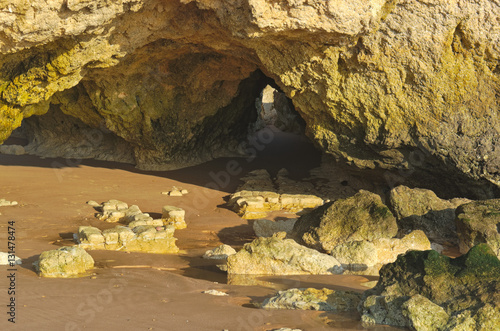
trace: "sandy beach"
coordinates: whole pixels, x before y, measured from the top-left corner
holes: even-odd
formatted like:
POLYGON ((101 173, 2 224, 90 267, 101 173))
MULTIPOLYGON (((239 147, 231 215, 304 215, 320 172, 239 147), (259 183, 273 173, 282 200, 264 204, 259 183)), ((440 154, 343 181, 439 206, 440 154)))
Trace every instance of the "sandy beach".
MULTIPOLYGON (((35 156, 16 156, 0 155, 0 180, 2 198, 18 201, 20 205, 2 208, 0 231, 2 246, 6 246, 8 221, 15 221, 16 253, 24 261, 16 270, 16 321, 15 326, 2 317, 1 330, 250 330, 270 330, 281 327, 298 328, 304 330, 362 330, 357 313, 339 314, 311 311, 277 310, 273 311, 254 308, 253 302, 258 302, 280 290, 295 287, 308 287, 356 290, 361 292, 366 289, 360 283, 377 278, 372 276, 270 276, 248 281, 257 285, 228 284, 226 273, 217 269, 213 262, 201 258, 204 252, 223 243, 231 245, 237 249, 255 238, 251 224, 223 206, 225 196, 234 191, 239 184, 238 178, 250 170, 265 167, 274 173, 287 164, 292 175, 300 177, 319 162, 319 155, 309 143, 297 136, 283 134, 251 161, 242 158, 220 159, 194 167, 168 172, 141 172, 128 165, 88 160, 42 159, 35 156), (178 255, 147 254, 112 251, 89 251, 96 262, 96 268, 83 277, 67 279, 39 278, 31 266, 41 252, 67 245, 74 245, 73 235, 81 225, 97 226, 102 229, 114 226, 97 220, 94 216, 96 210, 85 203, 89 200, 106 201, 112 198, 135 204, 154 217, 159 217, 162 205, 171 204, 186 209, 187 229, 176 231, 177 245, 181 251, 178 255), (188 190, 189 194, 182 197, 172 197, 160 194, 174 186, 188 190), (239 164, 238 173, 226 178, 222 174, 231 162, 239 164), (211 289, 227 292, 227 296, 219 297, 201 293, 211 289), (218 180, 221 188, 217 190, 203 187, 218 180)), ((7 303, 7 281, 1 281, 2 304, 7 303)), ((0 270, 7 275, 7 266, 2 266, 0 270)), ((372 329, 389 329, 384 326, 372 329)))

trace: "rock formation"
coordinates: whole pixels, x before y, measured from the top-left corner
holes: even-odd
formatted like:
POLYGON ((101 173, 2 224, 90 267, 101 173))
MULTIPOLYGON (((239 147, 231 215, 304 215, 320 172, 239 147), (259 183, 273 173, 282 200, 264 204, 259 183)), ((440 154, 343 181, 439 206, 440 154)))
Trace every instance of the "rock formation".
POLYGON ((461 253, 467 253, 469 249, 478 244, 483 243, 487 243, 499 259, 500 257, 500 199, 491 199, 493 200, 476 201, 460 206, 456 211, 456 223, 459 242, 459 248, 461 253))
POLYGON ((325 152, 359 167, 405 170, 420 174, 422 183, 438 178, 446 185, 478 197, 491 197, 500 184, 499 120, 498 113, 500 82, 500 34, 499 30, 500 4, 496 1, 455 0, 440 2, 416 1, 295 1, 157 0, 88 1, 84 0, 54 0, 38 2, 5 1, 0 4, 0 141, 4 141, 24 120, 23 131, 30 141, 26 152, 51 156, 106 159, 133 163, 142 168, 169 169, 200 162, 222 155, 246 154, 248 126, 256 121, 255 99, 269 83, 284 92, 306 124, 306 133, 325 152))
POLYGON ((403 327, 409 327, 416 330, 494 330, 500 328, 500 261, 485 243, 474 247, 465 255, 455 259, 451 259, 434 251, 414 251, 399 256, 396 262, 384 266, 380 271, 380 277, 376 286, 372 289, 365 291, 358 309, 362 315, 362 320, 366 325, 385 324, 403 327))
POLYGON ((435 193, 429 190, 417 188, 411 189, 405 186, 399 186, 391 190, 389 200, 391 209, 392 209, 397 220, 398 226, 401 234, 405 234, 415 230, 422 230, 432 242, 457 244, 458 240, 456 235, 457 231, 455 224, 455 209, 461 205, 470 202, 470 200, 461 198, 457 198, 449 200, 440 199, 435 193))

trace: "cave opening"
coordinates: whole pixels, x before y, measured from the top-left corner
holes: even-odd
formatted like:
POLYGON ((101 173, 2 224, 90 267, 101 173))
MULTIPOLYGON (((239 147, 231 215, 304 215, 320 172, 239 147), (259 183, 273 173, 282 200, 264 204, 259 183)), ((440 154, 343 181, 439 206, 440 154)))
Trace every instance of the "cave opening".
POLYGON ((286 169, 291 178, 298 179, 308 176, 310 170, 320 165, 322 154, 305 134, 306 123, 294 106, 292 100, 271 80, 262 90, 255 101, 256 120, 249 125, 248 144, 250 148, 250 154, 254 153, 256 157, 252 162, 250 169, 266 169, 273 178, 282 169, 286 169))

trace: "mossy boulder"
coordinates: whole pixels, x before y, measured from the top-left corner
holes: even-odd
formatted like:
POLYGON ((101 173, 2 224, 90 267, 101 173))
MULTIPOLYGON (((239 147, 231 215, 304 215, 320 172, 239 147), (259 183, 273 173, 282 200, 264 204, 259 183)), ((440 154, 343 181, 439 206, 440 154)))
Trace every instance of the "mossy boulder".
MULTIPOLYGON (((463 322, 470 325, 463 330, 477 330, 486 321, 485 316, 497 316, 500 312, 500 261, 487 244, 481 244, 472 248, 467 254, 455 259, 444 256, 434 251, 412 251, 404 255, 400 255, 395 262, 385 265, 380 271, 380 279, 374 288, 365 292, 358 309, 362 316, 363 322, 367 324, 387 324, 405 327, 410 327, 416 330, 431 330, 452 329, 463 322)), ((494 318, 488 321, 493 329, 500 329, 500 318, 494 318)))
POLYGON ((456 211, 456 224, 459 241, 459 248, 462 253, 466 253, 471 247, 480 243, 487 243, 500 259, 500 199, 492 199, 490 200, 476 201, 460 206, 456 211))
POLYGON ((333 248, 342 243, 353 241, 359 241, 363 240, 370 241, 381 238, 392 238, 397 234, 398 228, 395 218, 387 206, 382 203, 380 196, 364 190, 361 190, 352 197, 328 203, 299 218, 295 224, 292 234, 300 243, 312 248, 328 252, 331 252, 333 248))
POLYGON ((60 278, 70 277, 79 275, 94 267, 94 260, 85 250, 79 247, 63 247, 56 250, 46 251, 41 254, 35 266, 39 275, 43 277, 60 278))

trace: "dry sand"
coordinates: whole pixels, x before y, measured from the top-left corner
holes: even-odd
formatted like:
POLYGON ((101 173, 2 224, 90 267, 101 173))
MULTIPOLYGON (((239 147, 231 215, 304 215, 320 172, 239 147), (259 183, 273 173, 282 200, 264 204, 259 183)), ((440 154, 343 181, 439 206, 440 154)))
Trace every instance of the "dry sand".
MULTIPOLYGON (((16 325, 7 322, 7 266, 0 266, 0 304, 3 308, 0 320, 0 330, 271 330, 282 326, 307 330, 362 330, 358 314, 337 314, 309 311, 268 311, 254 308, 251 303, 255 301, 259 302, 279 289, 295 287, 323 287, 361 291, 367 289, 359 284, 376 278, 357 276, 333 276, 265 277, 259 286, 227 285, 225 273, 218 271, 213 262, 201 259, 201 255, 208 249, 224 243, 232 245, 236 248, 253 239, 253 232, 249 222, 241 219, 234 213, 220 206, 227 195, 239 185, 238 178, 249 170, 266 167, 275 173, 282 167, 288 167, 294 177, 305 175, 307 169, 318 164, 319 156, 311 146, 301 139, 284 135, 279 137, 261 153, 260 157, 251 161, 244 159, 221 159, 198 166, 170 172, 141 172, 128 165, 105 162, 41 158, 27 155, 17 156, 0 155, 0 198, 19 201, 18 206, 0 208, 0 225, 1 251, 7 251, 7 222, 14 219, 16 231, 16 255, 24 260, 17 270, 16 299, 17 306, 16 325), (96 267, 90 275, 71 279, 48 279, 38 277, 31 265, 42 251, 54 249, 62 245, 73 245, 72 236, 80 225, 107 226, 94 218, 95 210, 85 202, 89 200, 102 201, 117 199, 139 206, 142 211, 158 216, 163 205, 171 204, 185 209, 188 228, 176 231, 177 244, 182 251, 180 255, 164 255, 107 251, 88 251, 96 261, 96 267), (242 172, 231 176, 227 185, 217 190, 203 188, 206 184, 214 181, 210 174, 218 174, 226 168, 229 162, 238 162, 242 172), (190 193, 183 197, 171 197, 160 194, 173 186, 188 189, 190 193), (218 297, 201 293, 210 289, 222 290, 230 295, 218 297)), ((370 330, 391 330, 388 326, 370 330)))

